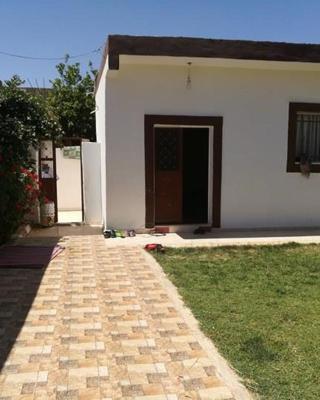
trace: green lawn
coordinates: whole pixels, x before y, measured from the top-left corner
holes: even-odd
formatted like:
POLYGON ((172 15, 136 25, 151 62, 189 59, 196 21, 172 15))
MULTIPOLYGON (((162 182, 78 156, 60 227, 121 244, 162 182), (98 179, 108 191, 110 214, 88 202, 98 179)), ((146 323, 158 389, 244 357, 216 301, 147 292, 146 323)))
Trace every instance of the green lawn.
POLYGON ((320 246, 290 244, 280 246, 238 247, 183 249, 167 249, 165 254, 157 254, 156 258, 175 285, 199 322, 203 331, 214 341, 220 351, 244 379, 247 386, 260 394, 262 399, 275 400, 320 400, 320 246))

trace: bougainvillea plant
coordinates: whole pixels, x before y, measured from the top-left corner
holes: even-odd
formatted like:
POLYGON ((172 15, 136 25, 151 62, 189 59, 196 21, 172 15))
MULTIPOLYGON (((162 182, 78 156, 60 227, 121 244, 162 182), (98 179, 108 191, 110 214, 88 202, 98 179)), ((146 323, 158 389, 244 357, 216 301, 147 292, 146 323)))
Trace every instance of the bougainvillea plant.
POLYGON ((33 160, 30 155, 32 149, 37 149, 41 138, 53 136, 58 130, 58 126, 48 112, 44 102, 39 96, 35 96, 20 88, 24 81, 15 75, 11 80, 0 82, 0 243, 5 242, 24 220, 34 207, 40 196, 40 190, 33 160))

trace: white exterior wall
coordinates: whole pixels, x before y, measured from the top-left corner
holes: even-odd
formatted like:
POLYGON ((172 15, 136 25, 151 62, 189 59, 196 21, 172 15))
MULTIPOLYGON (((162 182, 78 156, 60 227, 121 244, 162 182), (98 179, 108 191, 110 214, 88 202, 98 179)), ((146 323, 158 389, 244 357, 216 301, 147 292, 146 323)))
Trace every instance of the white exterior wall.
MULTIPOLYGON (((107 183, 106 211, 109 227, 145 227, 144 119, 144 114, 157 114, 223 116, 222 184, 221 207, 221 227, 226 228, 310 226, 320 225, 320 174, 312 173, 309 180, 298 173, 286 173, 288 128, 288 102, 320 102, 320 72, 206 67, 191 67, 192 89, 186 89, 186 67, 174 66, 121 65, 116 75, 107 78, 106 106, 107 136, 106 158, 107 168, 103 168, 103 181, 107 183)), ((101 97, 106 85, 101 82, 97 98, 101 97)), ((103 147, 104 130, 100 127, 99 137, 103 147)))
POLYGON ((106 89, 106 78, 107 68, 108 62, 106 62, 95 97, 96 107, 95 113, 96 119, 96 141, 101 144, 101 172, 100 176, 101 182, 100 188, 101 188, 102 219, 105 228, 107 226, 106 203, 107 202, 106 195, 106 178, 107 180, 106 171, 106 98, 107 94, 106 89))

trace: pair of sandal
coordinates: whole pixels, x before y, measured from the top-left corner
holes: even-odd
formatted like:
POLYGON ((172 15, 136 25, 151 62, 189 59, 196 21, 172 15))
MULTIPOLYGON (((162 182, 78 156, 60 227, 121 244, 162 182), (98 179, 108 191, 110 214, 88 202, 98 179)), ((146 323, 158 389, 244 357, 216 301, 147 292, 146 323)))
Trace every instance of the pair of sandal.
POLYGON ((104 231, 103 234, 105 238, 114 238, 118 237, 123 238, 128 237, 132 237, 136 236, 136 234, 134 230, 122 230, 108 229, 104 231))

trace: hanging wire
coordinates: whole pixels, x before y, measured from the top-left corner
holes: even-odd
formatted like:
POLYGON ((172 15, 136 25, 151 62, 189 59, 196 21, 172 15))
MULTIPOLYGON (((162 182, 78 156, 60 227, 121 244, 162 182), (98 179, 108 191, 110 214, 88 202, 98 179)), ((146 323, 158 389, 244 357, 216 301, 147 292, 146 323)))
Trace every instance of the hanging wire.
POLYGON ((82 57, 87 56, 94 53, 98 53, 101 51, 102 47, 101 45, 100 47, 89 52, 79 54, 75 55, 66 55, 62 57, 35 57, 22 55, 1 51, 0 50, 0 55, 3 55, 16 58, 31 60, 37 60, 52 61, 56 61, 65 60, 67 56, 68 59, 73 59, 82 57))

